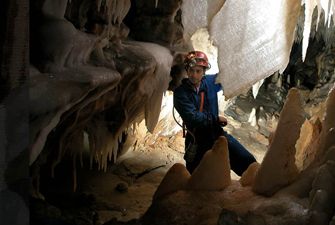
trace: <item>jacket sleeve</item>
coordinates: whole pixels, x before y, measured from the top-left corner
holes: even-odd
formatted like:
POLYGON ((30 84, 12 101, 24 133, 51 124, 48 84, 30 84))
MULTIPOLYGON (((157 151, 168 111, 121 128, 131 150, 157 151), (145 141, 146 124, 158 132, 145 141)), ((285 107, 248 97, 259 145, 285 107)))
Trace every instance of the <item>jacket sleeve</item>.
POLYGON ((215 75, 206 75, 207 79, 210 83, 212 83, 213 86, 216 92, 218 92, 222 90, 223 90, 223 88, 221 84, 220 83, 216 83, 216 79, 218 74, 213 74, 215 75))
POLYGON ((199 112, 199 110, 194 104, 192 101, 191 96, 188 96, 186 92, 181 89, 176 89, 174 93, 174 106, 180 115, 187 126, 190 127, 190 126, 196 128, 207 127, 212 125, 217 121, 218 117, 212 114, 213 113, 203 112, 199 112))

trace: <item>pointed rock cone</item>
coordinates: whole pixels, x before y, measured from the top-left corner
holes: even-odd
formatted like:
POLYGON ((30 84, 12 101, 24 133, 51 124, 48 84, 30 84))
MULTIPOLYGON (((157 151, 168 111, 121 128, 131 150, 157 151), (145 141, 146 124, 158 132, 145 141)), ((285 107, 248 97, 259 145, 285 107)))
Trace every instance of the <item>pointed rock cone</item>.
POLYGON ((180 163, 176 163, 170 168, 158 187, 155 193, 154 192, 153 201, 154 201, 174 192, 178 190, 185 189, 187 182, 191 176, 184 165, 180 163))
POLYGON ((316 148, 319 144, 319 138, 322 127, 321 121, 317 118, 314 122, 311 120, 305 120, 304 124, 302 125, 299 138, 296 145, 296 156, 295 154, 297 168, 301 171, 307 168, 314 161, 316 154, 316 148))
POLYGON ((220 136, 213 146, 212 150, 207 151, 198 166, 192 174, 187 185, 187 189, 192 190, 221 190, 227 187, 231 183, 230 168, 228 146, 227 141, 225 137, 220 136))
POLYGON ((298 170, 295 164, 295 156, 296 152, 295 145, 300 135, 300 129, 305 119, 304 116, 304 112, 300 95, 298 90, 294 88, 291 88, 284 106, 281 112, 277 128, 269 148, 257 173, 255 179, 252 190, 259 194, 272 195, 281 188, 289 184, 295 180, 298 174, 298 170))
POLYGON ((329 93, 326 102, 326 108, 325 117, 322 123, 322 130, 320 134, 320 143, 318 147, 317 148, 317 154, 316 152, 317 158, 317 162, 321 161, 318 159, 323 158, 323 157, 327 151, 331 146, 335 145, 335 83, 332 89, 329 93))
POLYGON ((250 164, 246 171, 244 172, 243 173, 239 181, 240 181, 241 185, 244 186, 251 186, 253 185, 256 174, 260 166, 261 165, 257 162, 253 162, 255 163, 250 164))
POLYGON ((328 131, 333 128, 334 130, 335 126, 335 83, 333 87, 331 90, 328 95, 326 102, 326 113, 324 122, 323 127, 328 131))

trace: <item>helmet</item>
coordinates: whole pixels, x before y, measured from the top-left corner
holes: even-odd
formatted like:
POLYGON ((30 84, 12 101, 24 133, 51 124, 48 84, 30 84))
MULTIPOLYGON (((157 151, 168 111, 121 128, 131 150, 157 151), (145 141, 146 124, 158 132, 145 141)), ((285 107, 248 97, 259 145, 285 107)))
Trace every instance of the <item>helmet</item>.
POLYGON ((201 66, 205 67, 206 71, 208 69, 210 69, 211 65, 209 64, 208 59, 205 53, 200 51, 190 51, 186 56, 184 60, 184 66, 186 70, 190 67, 197 66, 201 66))

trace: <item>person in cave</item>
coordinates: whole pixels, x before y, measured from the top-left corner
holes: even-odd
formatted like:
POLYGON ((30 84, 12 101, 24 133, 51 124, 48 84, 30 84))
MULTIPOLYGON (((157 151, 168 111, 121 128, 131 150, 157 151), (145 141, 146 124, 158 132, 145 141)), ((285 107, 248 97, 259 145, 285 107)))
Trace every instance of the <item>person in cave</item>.
POLYGON ((186 162, 186 168, 191 174, 200 162, 206 151, 210 150, 218 137, 223 135, 227 138, 231 168, 237 175, 241 176, 243 172, 247 169, 250 164, 256 161, 253 155, 240 143, 231 135, 222 129, 227 123, 227 119, 223 116, 219 115, 217 92, 222 89, 221 85, 215 83, 216 75, 205 75, 205 71, 211 67, 206 54, 200 51, 191 51, 185 56, 184 65, 188 77, 183 79, 181 84, 175 89, 173 94, 174 106, 181 117, 183 121, 183 129, 187 131, 185 138, 185 153, 184 158, 186 162))

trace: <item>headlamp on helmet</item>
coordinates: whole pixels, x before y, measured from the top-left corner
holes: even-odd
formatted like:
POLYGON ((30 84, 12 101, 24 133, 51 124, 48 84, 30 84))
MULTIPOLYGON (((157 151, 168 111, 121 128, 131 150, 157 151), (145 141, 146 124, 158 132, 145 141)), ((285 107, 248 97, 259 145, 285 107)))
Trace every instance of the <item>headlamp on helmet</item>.
POLYGON ((184 62, 184 66, 187 71, 189 67, 200 66, 205 67, 206 70, 210 69, 210 67, 211 67, 207 57, 206 54, 200 51, 190 51, 186 56, 184 62))

